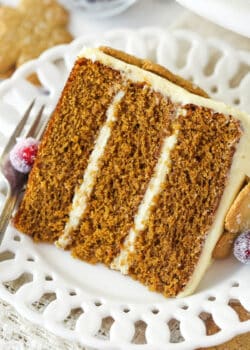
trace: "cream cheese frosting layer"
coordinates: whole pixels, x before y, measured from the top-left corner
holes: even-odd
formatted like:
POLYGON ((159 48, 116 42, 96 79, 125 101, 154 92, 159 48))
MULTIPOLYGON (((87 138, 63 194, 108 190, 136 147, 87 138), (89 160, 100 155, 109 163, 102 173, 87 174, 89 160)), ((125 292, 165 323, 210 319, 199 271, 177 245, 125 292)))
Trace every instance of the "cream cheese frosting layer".
POLYGON ((80 187, 75 190, 75 192, 72 203, 72 207, 70 212, 68 221, 65 227, 63 235, 59 239, 56 244, 62 248, 66 248, 71 242, 70 235, 71 231, 77 228, 87 206, 88 199, 90 196, 94 186, 95 181, 99 168, 99 161, 103 154, 109 138, 111 134, 112 124, 116 121, 116 117, 114 112, 116 107, 122 99, 124 95, 124 91, 120 90, 115 96, 106 113, 107 118, 106 121, 101 129, 92 152, 86 169, 83 177, 83 181, 80 187))

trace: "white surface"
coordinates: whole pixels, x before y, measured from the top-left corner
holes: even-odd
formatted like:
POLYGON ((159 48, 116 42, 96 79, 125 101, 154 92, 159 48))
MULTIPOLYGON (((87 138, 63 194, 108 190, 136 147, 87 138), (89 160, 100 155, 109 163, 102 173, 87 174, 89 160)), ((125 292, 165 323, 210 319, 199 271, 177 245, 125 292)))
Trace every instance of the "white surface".
MULTIPOLYGON (((118 15, 108 18, 94 18, 89 16, 88 12, 72 6, 71 1, 65 0, 57 0, 60 2, 70 11, 70 30, 75 37, 83 35, 102 33, 105 31, 120 28, 125 28, 136 29, 147 26, 157 26, 166 29, 175 21, 178 16, 186 12, 184 8, 178 4, 173 0, 137 0, 137 2, 126 10, 118 15)), ((19 0, 1 0, 1 4, 16 6, 19 0)))
POLYGON ((68 3, 72 2, 71 3, 87 14, 95 18, 101 18, 110 17, 118 14, 122 12, 128 8, 136 2, 138 0, 110 0, 102 1, 104 0, 99 1, 79 0, 70 0, 72 1, 68 1, 68 3))
MULTIPOLYGON (((91 18, 83 11, 75 10, 71 8, 71 19, 70 30, 76 37, 81 35, 103 33, 104 31, 122 28, 136 29, 147 26, 158 26, 166 29, 174 22, 179 15, 185 13, 185 9, 174 1, 172 0, 137 0, 137 2, 121 14, 110 18, 98 19, 91 18)), ((67 0, 60 0, 67 8, 68 5, 67 0)))
POLYGON ((187 0, 176 0, 181 4, 200 15, 208 19, 213 22, 238 33, 250 38, 250 0, 211 0, 207 1, 187 0))
MULTIPOLYGON (((147 323, 146 336, 147 344, 140 346, 140 350, 151 349, 157 345, 157 349, 188 349, 222 343, 236 334, 250 330, 250 321, 240 323, 236 314, 227 304, 230 298, 238 299, 246 309, 250 310, 250 296, 248 292, 250 287, 249 266, 242 265, 232 258, 212 265, 195 295, 180 299, 166 299, 162 296, 148 291, 145 287, 134 281, 102 266, 94 266, 72 259, 68 253, 59 250, 52 246, 34 244, 28 237, 20 235, 10 227, 1 246, 0 252, 9 251, 15 255, 9 260, 0 262, 0 297, 12 304, 24 316, 33 322, 44 326, 49 330, 63 337, 80 341, 84 344, 101 349, 136 349, 130 344, 134 334, 135 321, 142 320, 147 323), (203 311, 210 313, 222 331, 209 337, 205 336, 205 327, 198 315, 203 311), (23 272, 30 273, 34 280, 23 285, 13 294, 3 286, 5 282, 17 279, 23 272), (167 324, 171 318, 180 321, 180 330, 185 340, 179 343, 171 343, 170 334, 167 324), (55 291, 56 297, 41 313, 30 305, 44 294, 55 291), (114 320, 110 330, 109 339, 104 340, 97 336, 102 320, 108 316, 112 316, 114 320), (66 327, 65 321, 71 310, 81 306, 84 311, 78 319, 75 328, 71 330, 66 327), (216 297, 214 301, 208 300, 211 296, 216 297), (158 314, 153 313, 153 309, 158 309, 158 314), (129 308, 131 312, 126 312, 124 308, 129 308), (76 295, 69 295, 74 290, 76 295), (182 309, 186 305, 189 309, 182 309)), ((250 111, 249 99, 250 83, 249 74, 244 76, 234 87, 230 81, 240 68, 241 63, 250 64, 250 54, 242 52, 236 52, 222 42, 216 41, 206 42, 193 34, 184 32, 176 32, 172 34, 151 29, 136 32, 130 31, 120 31, 79 39, 74 43, 49 50, 38 59, 20 68, 11 79, 0 85, 0 117, 4 118, 7 107, 10 123, 5 119, 5 124, 1 121, 0 148, 4 145, 11 131, 31 99, 37 97, 37 109, 41 103, 46 103, 46 113, 50 113, 54 107, 75 57, 83 45, 88 46, 100 44, 108 44, 135 54, 139 56, 152 58, 179 74, 192 79, 216 97, 232 104, 238 104, 242 109, 250 111), (206 68, 214 48, 219 50, 221 55, 214 68, 208 75, 206 68), (37 88, 28 83, 24 78, 32 72, 37 72, 44 89, 37 88), (188 49, 184 52, 182 47, 183 41, 188 49)), ((176 342, 182 338, 175 336, 176 342)))

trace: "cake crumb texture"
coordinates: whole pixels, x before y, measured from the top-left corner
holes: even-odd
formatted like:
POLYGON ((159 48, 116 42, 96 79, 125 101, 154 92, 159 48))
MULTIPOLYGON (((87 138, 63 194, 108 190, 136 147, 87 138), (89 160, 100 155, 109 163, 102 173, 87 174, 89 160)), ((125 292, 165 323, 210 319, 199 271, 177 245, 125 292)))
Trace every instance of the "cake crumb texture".
POLYGON ((171 118, 174 112, 174 106, 168 100, 158 93, 153 91, 150 86, 143 83, 137 83, 127 82, 125 94, 115 111, 117 119, 115 123, 103 157, 102 157, 97 180, 79 229, 74 232, 73 255, 92 263, 101 262, 109 265, 120 250, 123 241, 133 224, 134 218, 152 175, 159 156, 164 138, 171 133, 171 118))
POLYGON ((172 169, 168 175, 161 193, 155 200, 155 205, 152 209, 146 230, 138 235, 135 244, 135 250, 130 256, 130 275, 148 286, 152 290, 160 292, 169 297, 178 295, 184 288, 192 276, 202 252, 203 246, 225 187, 227 179, 227 174, 231 164, 236 145, 239 140, 241 134, 239 122, 232 118, 195 105, 185 105, 187 115, 179 117, 177 122, 179 126, 178 142, 171 154, 172 169))
POLYGON ((33 168, 30 174, 28 184, 23 201, 14 219, 14 224, 17 229, 30 235, 37 241, 53 242, 62 234, 67 221, 75 188, 81 184, 84 171, 87 166, 88 160, 100 128, 106 120, 106 112, 117 90, 120 89, 121 79, 120 73, 96 62, 81 58, 77 62, 70 76, 63 93, 48 126, 42 142, 33 168))

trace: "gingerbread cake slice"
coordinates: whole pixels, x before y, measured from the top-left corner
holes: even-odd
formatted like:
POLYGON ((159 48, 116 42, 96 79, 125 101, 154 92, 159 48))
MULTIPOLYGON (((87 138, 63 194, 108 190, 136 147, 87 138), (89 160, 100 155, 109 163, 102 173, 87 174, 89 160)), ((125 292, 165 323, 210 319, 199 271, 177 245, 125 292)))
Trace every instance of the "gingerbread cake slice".
POLYGON ((250 176, 250 117, 246 114, 223 104, 209 99, 205 92, 162 67, 109 48, 85 48, 77 59, 43 137, 34 166, 29 177, 26 193, 14 219, 15 226, 21 231, 31 236, 37 241, 56 242, 57 246, 71 250, 73 256, 91 263, 102 263, 134 278, 150 288, 168 297, 189 295, 194 291, 210 263, 213 250, 223 230, 225 217, 246 176, 250 176))

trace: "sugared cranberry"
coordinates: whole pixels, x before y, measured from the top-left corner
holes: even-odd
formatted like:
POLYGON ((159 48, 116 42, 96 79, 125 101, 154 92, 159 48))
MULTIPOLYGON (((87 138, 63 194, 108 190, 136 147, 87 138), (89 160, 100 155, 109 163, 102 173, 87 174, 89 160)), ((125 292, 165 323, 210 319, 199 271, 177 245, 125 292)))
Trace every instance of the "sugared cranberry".
POLYGON ((16 144, 13 148, 10 153, 10 160, 13 167, 18 171, 24 173, 29 173, 31 169, 38 151, 38 141, 33 138, 30 137, 26 139, 18 139, 16 144))
POLYGON ((239 235, 235 241, 234 246, 234 254, 237 259, 241 262, 245 264, 250 264, 250 231, 247 231, 239 235))

